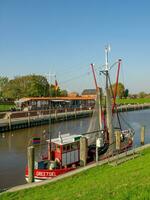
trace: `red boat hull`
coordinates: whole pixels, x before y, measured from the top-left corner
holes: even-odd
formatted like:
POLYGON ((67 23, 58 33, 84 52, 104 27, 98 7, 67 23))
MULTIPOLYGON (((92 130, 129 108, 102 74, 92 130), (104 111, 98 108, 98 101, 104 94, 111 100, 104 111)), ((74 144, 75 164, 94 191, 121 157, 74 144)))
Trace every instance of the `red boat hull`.
MULTIPOLYGON (((55 169, 51 170, 41 169, 35 169, 34 172, 34 179, 38 181, 42 180, 51 179, 56 177, 62 174, 64 174, 68 172, 77 169, 75 168, 70 167, 70 168, 55 169)), ((28 169, 27 167, 25 173, 26 179, 28 179, 28 169)))

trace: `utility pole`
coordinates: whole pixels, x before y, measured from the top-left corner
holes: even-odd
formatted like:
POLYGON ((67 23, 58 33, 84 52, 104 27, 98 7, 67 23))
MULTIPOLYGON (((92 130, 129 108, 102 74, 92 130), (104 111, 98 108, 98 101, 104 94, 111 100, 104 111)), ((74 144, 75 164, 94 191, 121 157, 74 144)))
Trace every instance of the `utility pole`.
POLYGON ((49 96, 52 97, 51 89, 52 83, 52 78, 55 77, 56 79, 56 74, 54 73, 48 72, 46 75, 47 81, 48 79, 49 87, 49 93, 50 91, 49 96))
MULTIPOLYGON (((51 124, 51 98, 49 101, 49 135, 48 150, 48 160, 51 160, 51 126, 50 128, 51 124)), ((49 87, 50 97, 52 97, 51 91, 51 87, 52 77, 55 77, 55 74, 53 74, 49 72, 49 73, 46 74, 47 79, 48 77, 49 87)))

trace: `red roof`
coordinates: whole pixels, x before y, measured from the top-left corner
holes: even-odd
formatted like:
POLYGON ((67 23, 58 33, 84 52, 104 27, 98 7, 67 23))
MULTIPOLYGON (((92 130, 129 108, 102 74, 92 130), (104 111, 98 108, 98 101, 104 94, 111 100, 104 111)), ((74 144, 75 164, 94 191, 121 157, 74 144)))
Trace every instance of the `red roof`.
POLYGON ((91 96, 85 96, 87 97, 81 96, 75 96, 77 97, 73 96, 68 96, 70 97, 66 96, 68 97, 26 97, 19 99, 19 101, 26 102, 26 101, 30 101, 35 100, 33 101, 46 100, 95 100, 96 96, 95 97, 91 96))

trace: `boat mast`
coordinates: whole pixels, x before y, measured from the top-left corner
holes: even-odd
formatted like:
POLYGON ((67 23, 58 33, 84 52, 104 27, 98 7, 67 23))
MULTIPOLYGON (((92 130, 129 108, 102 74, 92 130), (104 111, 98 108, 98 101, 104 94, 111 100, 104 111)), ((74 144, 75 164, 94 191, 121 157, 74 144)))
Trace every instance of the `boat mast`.
POLYGON ((110 46, 106 46, 108 47, 105 47, 105 69, 104 69, 106 80, 106 89, 105 87, 106 93, 106 121, 109 137, 109 144, 113 144, 114 140, 113 132, 112 119, 112 110, 111 95, 109 85, 109 70, 110 70, 108 58, 108 54, 110 50, 110 46))

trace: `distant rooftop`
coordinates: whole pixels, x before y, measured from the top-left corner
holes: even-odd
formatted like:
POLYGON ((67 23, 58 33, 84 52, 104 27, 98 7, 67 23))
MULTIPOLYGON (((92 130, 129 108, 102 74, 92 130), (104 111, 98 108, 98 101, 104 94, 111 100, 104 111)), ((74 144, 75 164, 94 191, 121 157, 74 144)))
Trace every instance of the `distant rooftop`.
POLYGON ((93 96, 89 97, 91 96, 70 96, 72 97, 66 96, 68 97, 64 96, 66 97, 25 97, 18 100, 17 102, 21 102, 21 103, 29 101, 41 101, 45 100, 43 101, 48 100, 46 101, 51 100, 51 101, 54 100, 65 100, 63 101, 70 100, 93 100, 94 98, 93 96))
POLYGON ((82 95, 96 95, 96 89, 85 89, 84 91, 83 89, 82 95))

